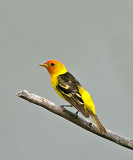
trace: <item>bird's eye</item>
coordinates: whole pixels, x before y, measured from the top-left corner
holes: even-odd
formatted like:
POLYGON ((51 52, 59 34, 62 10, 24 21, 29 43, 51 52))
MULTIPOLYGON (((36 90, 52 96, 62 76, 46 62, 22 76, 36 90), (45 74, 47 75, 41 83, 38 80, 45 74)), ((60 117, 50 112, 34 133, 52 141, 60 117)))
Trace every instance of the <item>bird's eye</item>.
POLYGON ((52 63, 51 62, 51 66, 54 66, 56 64, 52 63))

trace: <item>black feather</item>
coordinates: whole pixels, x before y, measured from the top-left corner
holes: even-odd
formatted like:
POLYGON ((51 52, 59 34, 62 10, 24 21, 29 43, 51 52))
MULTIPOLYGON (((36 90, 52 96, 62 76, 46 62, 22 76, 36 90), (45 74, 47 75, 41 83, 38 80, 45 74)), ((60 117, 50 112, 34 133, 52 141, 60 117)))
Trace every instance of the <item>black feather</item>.
POLYGON ((67 72, 64 74, 60 75, 56 78, 58 78, 58 85, 56 87, 59 92, 60 90, 60 92, 65 99, 80 112, 86 117, 88 118, 89 116, 89 114, 85 111, 84 104, 81 94, 79 92, 79 87, 83 87, 81 85, 73 75, 68 72, 67 72))

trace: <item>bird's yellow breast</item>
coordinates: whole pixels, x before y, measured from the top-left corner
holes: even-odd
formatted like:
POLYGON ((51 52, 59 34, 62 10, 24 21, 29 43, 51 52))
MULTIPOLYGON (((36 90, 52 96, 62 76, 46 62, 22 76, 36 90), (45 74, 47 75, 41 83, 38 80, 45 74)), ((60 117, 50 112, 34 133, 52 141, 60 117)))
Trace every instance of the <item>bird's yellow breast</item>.
POLYGON ((52 76, 51 78, 51 82, 54 89, 58 95, 62 98, 67 101, 57 89, 56 86, 58 85, 58 81, 57 76, 52 76))

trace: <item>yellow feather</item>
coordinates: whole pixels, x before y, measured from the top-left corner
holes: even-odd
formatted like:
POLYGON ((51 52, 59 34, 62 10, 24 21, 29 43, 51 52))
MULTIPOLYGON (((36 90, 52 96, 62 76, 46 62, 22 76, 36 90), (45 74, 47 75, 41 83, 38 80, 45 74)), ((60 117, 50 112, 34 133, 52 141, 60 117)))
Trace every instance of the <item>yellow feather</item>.
POLYGON ((66 101, 68 101, 62 96, 61 92, 58 91, 56 87, 58 85, 58 81, 57 76, 59 75, 55 75, 51 77, 51 81, 52 85, 56 92, 60 97, 66 101))
POLYGON ((84 106, 86 111, 88 112, 89 109, 94 115, 95 113, 95 106, 91 97, 89 93, 82 87, 79 88, 79 93, 80 93, 84 102, 85 106, 84 106), (87 108, 87 109, 86 110, 86 108, 87 108))

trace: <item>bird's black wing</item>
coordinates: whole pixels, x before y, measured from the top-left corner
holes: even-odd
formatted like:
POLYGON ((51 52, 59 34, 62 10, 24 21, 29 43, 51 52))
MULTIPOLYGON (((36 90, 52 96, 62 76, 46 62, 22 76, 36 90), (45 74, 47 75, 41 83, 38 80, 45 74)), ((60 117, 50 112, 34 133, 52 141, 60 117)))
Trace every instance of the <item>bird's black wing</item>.
POLYGON ((57 78, 58 78, 58 85, 56 87, 57 89, 68 102, 73 106, 81 113, 86 117, 87 117, 88 119, 89 115, 85 110, 84 106, 84 102, 83 101, 80 93, 79 92, 79 88, 81 85, 76 79, 73 75, 68 72, 64 73, 66 74, 59 75, 57 78))

